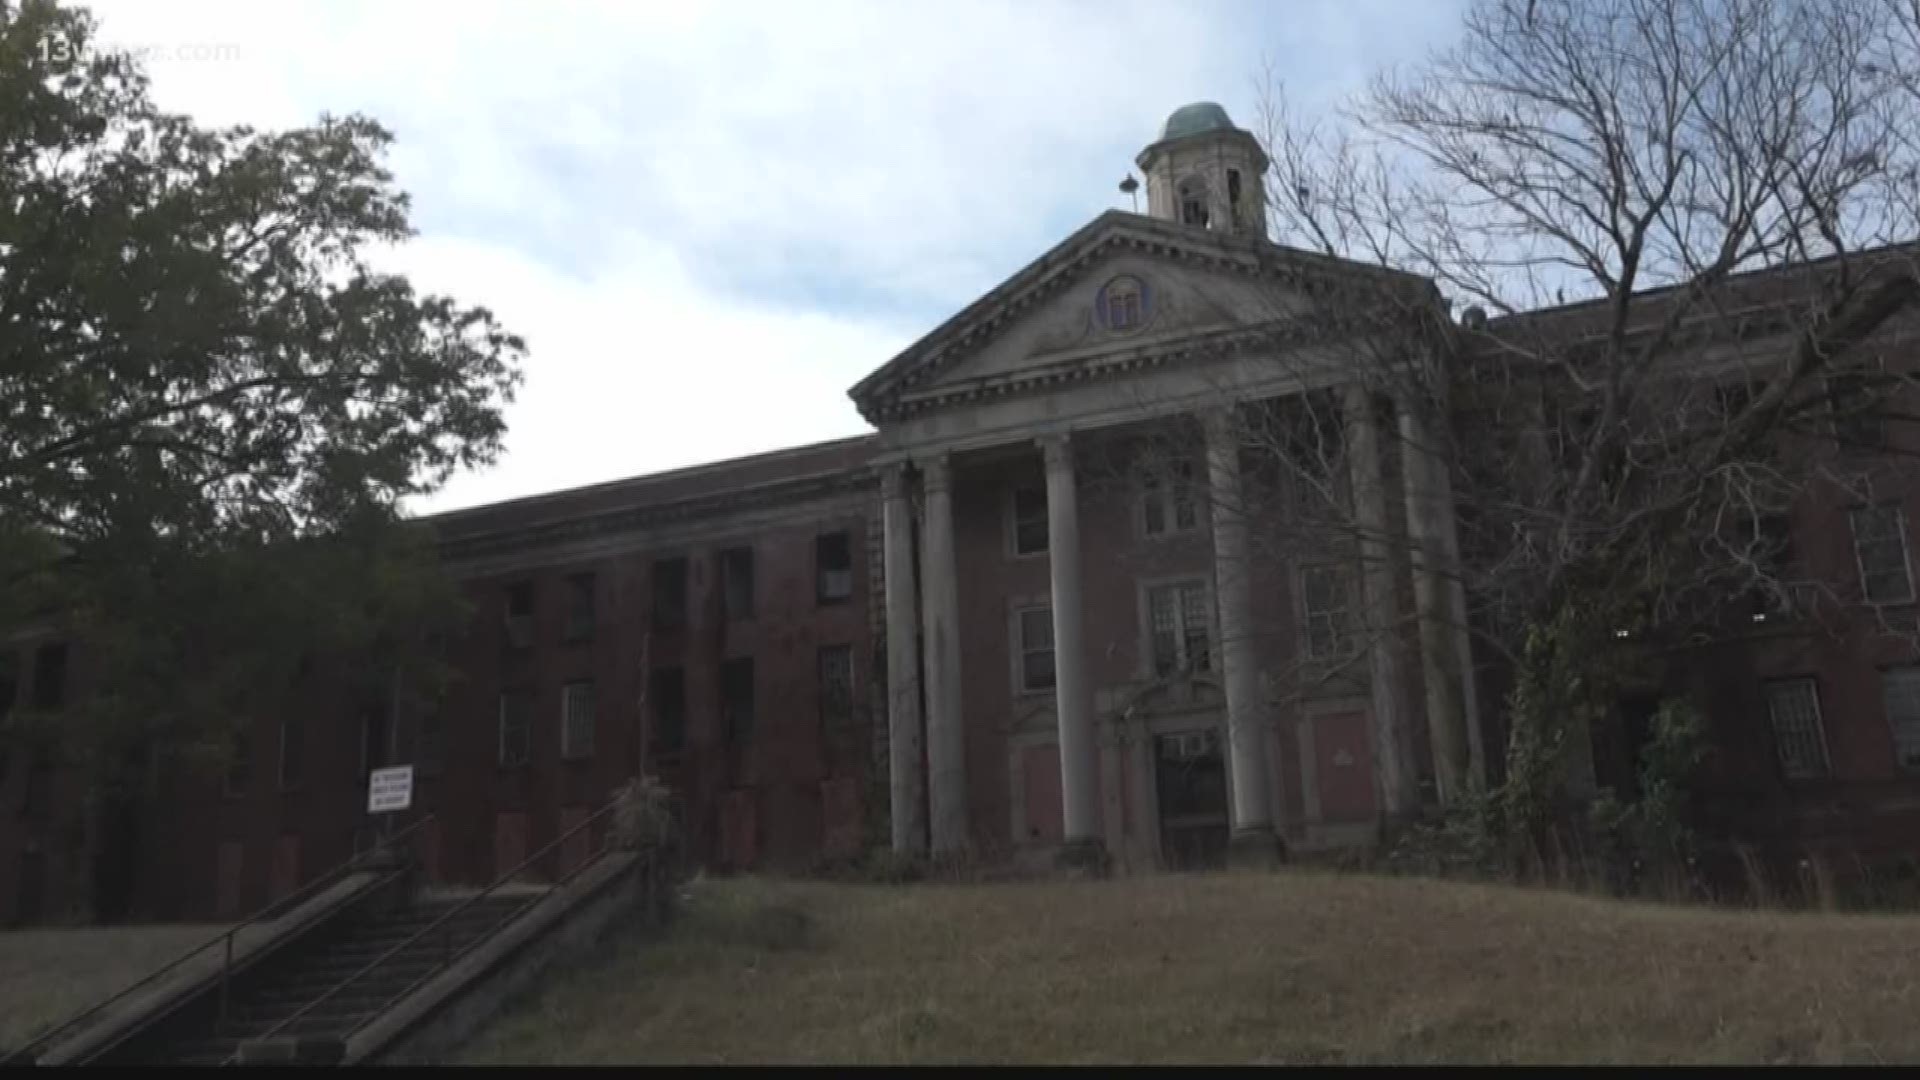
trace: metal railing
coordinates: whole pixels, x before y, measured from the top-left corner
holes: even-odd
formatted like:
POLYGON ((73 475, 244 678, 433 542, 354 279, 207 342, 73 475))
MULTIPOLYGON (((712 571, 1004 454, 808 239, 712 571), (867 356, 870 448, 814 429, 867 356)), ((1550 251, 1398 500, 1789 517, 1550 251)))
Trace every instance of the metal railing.
MULTIPOLYGON (((597 863, 609 848, 604 840, 598 848, 591 848, 578 863, 455 950, 453 939, 454 920, 572 839, 612 813, 622 801, 617 797, 566 831, 420 930, 394 945, 266 1031, 246 1041, 259 1041, 273 1038, 397 956, 438 932, 442 938, 441 960, 385 1000, 337 1037, 345 1040, 452 965, 466 953, 525 914, 529 908, 597 863)), ((240 1054, 238 1046, 222 1065, 236 1064, 240 1054)))
MULTIPOLYGON (((435 819, 431 812, 400 831, 377 841, 371 849, 358 853, 284 897, 278 898, 214 937, 33 1039, 15 1054, 31 1060, 80 1030, 108 1009, 153 984, 216 947, 224 950, 218 986, 218 1017, 224 1023, 233 973, 235 937, 249 927, 273 921, 392 851, 400 841, 411 839, 420 829, 435 819)), ((189 1003, 184 999, 163 1010, 113 1042, 117 1044, 158 1022, 189 1003)), ((394 870, 387 880, 407 869, 403 866, 394 870)))

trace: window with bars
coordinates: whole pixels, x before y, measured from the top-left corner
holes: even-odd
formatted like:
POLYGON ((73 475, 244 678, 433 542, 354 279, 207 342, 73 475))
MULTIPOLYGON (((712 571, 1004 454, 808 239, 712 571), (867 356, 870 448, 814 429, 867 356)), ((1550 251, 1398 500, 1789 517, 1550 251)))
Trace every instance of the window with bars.
POLYGON ((1861 577, 1862 595, 1868 603, 1905 603, 1913 598, 1903 511, 1896 503, 1854 509, 1850 516, 1857 562, 1861 577))
POLYGON ((561 757, 565 760, 583 760, 593 757, 595 742, 595 691, 593 682, 582 680, 566 684, 562 691, 561 757))
POLYGON ((524 691, 505 691, 500 696, 498 735, 498 762, 503 767, 515 767, 527 764, 530 758, 531 736, 531 696, 524 691))
POLYGON ((1351 627, 1350 577, 1343 566, 1324 565, 1302 568, 1300 572, 1304 654, 1309 659, 1321 660, 1343 657, 1353 652, 1354 642, 1351 627))
POLYGON ((1055 655, 1051 610, 1047 607, 1036 607, 1017 611, 1020 662, 1019 691, 1028 693, 1050 690, 1055 686, 1055 655))
POLYGON ((1143 531, 1149 538, 1193 530, 1198 527, 1196 468, 1191 460, 1180 459, 1160 468, 1148 469, 1141 478, 1143 531))
POLYGON ((1048 510, 1045 489, 1037 486, 1014 488, 1011 497, 1012 536, 1013 554, 1022 556, 1047 552, 1049 547, 1049 529, 1048 510))
POLYGON ((1810 677, 1772 681, 1766 685, 1767 702, 1776 746, 1783 773, 1790 779, 1809 779, 1827 776, 1829 768, 1816 684, 1810 677))
POLYGON ((817 668, 820 722, 823 738, 829 733, 843 729, 851 722, 853 699, 852 646, 844 644, 820 646, 817 655, 817 668))
POLYGON ((1883 692, 1886 710, 1893 737, 1897 766, 1905 772, 1920 772, 1920 666, 1904 666, 1883 671, 1883 692))
POLYGON ((1204 582, 1192 581, 1157 586, 1150 589, 1148 595, 1153 670, 1156 675, 1165 675, 1178 670, 1201 671, 1210 669, 1210 648, 1206 588, 1204 582))

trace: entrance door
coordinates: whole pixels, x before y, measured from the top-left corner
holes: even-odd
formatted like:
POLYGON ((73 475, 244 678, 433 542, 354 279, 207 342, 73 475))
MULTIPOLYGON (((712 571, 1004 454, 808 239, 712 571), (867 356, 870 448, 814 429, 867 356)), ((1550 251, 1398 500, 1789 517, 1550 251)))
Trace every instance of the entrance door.
POLYGON ((1156 782, 1163 862, 1171 870, 1212 868, 1224 865, 1228 838, 1227 786, 1224 760, 1217 732, 1212 728, 1158 736, 1155 740, 1156 782))

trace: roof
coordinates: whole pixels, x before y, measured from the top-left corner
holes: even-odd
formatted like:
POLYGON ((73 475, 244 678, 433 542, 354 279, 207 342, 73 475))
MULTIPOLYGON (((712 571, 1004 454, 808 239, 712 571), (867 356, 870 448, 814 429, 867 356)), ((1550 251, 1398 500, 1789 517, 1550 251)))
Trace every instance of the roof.
POLYGON ((1183 106, 1169 115, 1161 130, 1159 142, 1219 131, 1238 131, 1223 107, 1214 102, 1202 101, 1183 106))

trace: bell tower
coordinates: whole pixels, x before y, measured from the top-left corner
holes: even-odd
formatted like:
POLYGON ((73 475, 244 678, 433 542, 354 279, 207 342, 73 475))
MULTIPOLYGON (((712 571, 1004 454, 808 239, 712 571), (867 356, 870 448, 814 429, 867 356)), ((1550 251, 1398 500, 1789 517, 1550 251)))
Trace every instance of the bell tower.
POLYGON ((1264 176, 1269 160, 1252 134, 1234 125, 1223 108, 1214 102, 1197 102, 1178 109, 1168 117, 1157 140, 1139 153, 1135 161, 1146 177, 1148 216, 1232 235, 1267 238, 1264 176))

